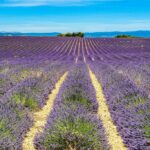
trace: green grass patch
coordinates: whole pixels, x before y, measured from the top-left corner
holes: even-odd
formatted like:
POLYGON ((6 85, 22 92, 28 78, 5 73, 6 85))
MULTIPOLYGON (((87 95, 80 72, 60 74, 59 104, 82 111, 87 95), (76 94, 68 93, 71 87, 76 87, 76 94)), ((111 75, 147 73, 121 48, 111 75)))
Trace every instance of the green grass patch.
POLYGON ((28 69, 22 69, 21 71, 16 74, 14 74, 10 77, 13 79, 19 82, 20 81, 30 76, 31 75, 31 71, 28 69))
POLYGON ((12 101, 13 100, 17 103, 15 104, 20 104, 25 106, 26 107, 27 107, 32 110, 36 110, 38 107, 38 102, 31 96, 29 96, 25 94, 17 93, 18 94, 14 94, 12 97, 12 101))
POLYGON ((14 110, 17 115, 17 116, 19 119, 20 120, 24 117, 25 113, 24 111, 20 110, 17 108, 14 109, 14 110))
POLYGON ((6 82, 2 79, 0 79, 0 86, 4 84, 6 82))
POLYGON ((5 85, 5 81, 2 79, 0 79, 0 86, 1 90, 0 88, 0 96, 3 96, 4 92, 2 88, 1 87, 3 87, 4 83, 5 85))
POLYGON ((12 139, 13 140, 15 140, 14 136, 13 136, 11 131, 10 128, 7 127, 7 123, 5 121, 1 120, 0 123, 0 139, 7 138, 8 137, 12 139))
POLYGON ((44 148, 46 149, 63 150, 69 150, 73 149, 80 150, 80 149, 85 150, 89 149, 96 150, 100 150, 102 149, 101 140, 98 134, 98 132, 96 126, 92 123, 83 119, 75 118, 77 119, 71 119, 67 118, 69 119, 60 120, 54 123, 54 126, 49 131, 45 137, 44 141, 44 148))
POLYGON ((65 99, 64 98, 64 102, 68 102, 66 101, 74 103, 79 103, 86 107, 86 108, 90 108, 92 104, 91 101, 79 95, 73 95, 69 97, 65 99))
POLYGON ((150 126, 146 125, 144 126, 145 134, 146 137, 149 141, 150 139, 150 126))
POLYGON ((142 109, 138 110, 139 115, 140 114, 144 114, 143 115, 147 113, 148 112, 150 112, 150 108, 146 109, 142 109))
POLYGON ((126 96, 123 98, 128 100, 127 108, 128 107, 135 107, 141 104, 143 104, 147 102, 149 100, 145 97, 139 96, 138 95, 134 93, 133 95, 133 93, 131 94, 126 96))

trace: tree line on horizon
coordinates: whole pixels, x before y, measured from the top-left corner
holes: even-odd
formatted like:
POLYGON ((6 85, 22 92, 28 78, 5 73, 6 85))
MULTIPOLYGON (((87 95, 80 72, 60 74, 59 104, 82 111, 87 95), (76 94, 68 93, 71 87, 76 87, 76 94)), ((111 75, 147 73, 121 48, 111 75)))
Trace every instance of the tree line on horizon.
POLYGON ((134 36, 124 34, 120 35, 116 35, 115 38, 139 38, 134 36))
POLYGON ((79 37, 83 38, 84 37, 84 33, 82 32, 75 32, 71 33, 69 32, 67 33, 62 33, 57 35, 60 37, 79 37))

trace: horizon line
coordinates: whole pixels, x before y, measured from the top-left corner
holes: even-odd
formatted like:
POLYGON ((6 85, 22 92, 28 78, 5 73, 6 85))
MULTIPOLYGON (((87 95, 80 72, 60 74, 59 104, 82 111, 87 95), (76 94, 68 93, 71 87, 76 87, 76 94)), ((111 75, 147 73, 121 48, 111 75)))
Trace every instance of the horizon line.
MULTIPOLYGON (((49 32, 25 32, 11 31, 0 31, 0 33, 23 33, 21 34, 26 33, 73 33, 73 32, 77 33, 78 32, 83 32, 81 31, 73 31, 69 32, 71 31, 61 32, 57 31, 49 32)), ((118 31, 120 30, 105 31, 96 31, 92 32, 88 31, 82 33, 95 33, 106 32, 104 33, 111 32, 137 32, 142 31, 142 32, 146 31, 150 32, 150 28, 149 30, 140 29, 138 30, 128 30, 120 31, 122 30, 118 31)))

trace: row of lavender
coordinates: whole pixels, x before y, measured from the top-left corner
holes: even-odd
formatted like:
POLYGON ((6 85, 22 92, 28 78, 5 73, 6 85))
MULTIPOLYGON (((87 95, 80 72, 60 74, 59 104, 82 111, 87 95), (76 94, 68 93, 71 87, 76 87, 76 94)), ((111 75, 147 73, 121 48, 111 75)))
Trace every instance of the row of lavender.
POLYGON ((35 145, 36 149, 44 150, 47 149, 51 149, 55 150, 62 149, 66 149, 70 150, 73 149, 80 150, 78 149, 87 150, 100 150, 109 149, 109 147, 102 124, 100 120, 97 116, 97 112, 98 106, 96 99, 95 94, 88 72, 87 66, 83 64, 79 64, 75 66, 70 70, 67 80, 63 84, 58 94, 51 114, 49 115, 47 123, 45 127, 44 133, 37 134, 35 141, 35 145))
MULTIPOLYGON (((129 76, 133 74, 134 70, 130 70, 129 74, 128 78, 120 69, 121 68, 123 68, 123 63, 119 64, 117 63, 113 64, 109 63, 91 63, 91 67, 98 79, 101 83, 103 87, 104 93, 106 97, 111 114, 112 117, 114 122, 117 126, 117 128, 123 139, 127 147, 132 150, 133 149, 143 149, 147 150, 150 149, 150 110, 150 101, 149 96, 147 92, 147 85, 144 89, 139 87, 131 78, 133 77, 132 75, 130 79, 129 76), (120 68, 118 70, 115 68, 120 68)), ((132 65, 132 69, 137 65, 132 65)), ((144 81, 145 76, 140 76, 142 77, 144 81)), ((140 74, 141 74, 141 70, 140 72, 135 72, 140 74)), ((128 68, 127 66, 123 69, 128 68)))
POLYGON ((63 38, 57 37, 0 37, 0 59, 22 58, 23 59, 25 58, 44 57, 48 59, 55 60, 62 60, 75 61, 76 57, 79 60, 84 61, 84 57, 86 57, 86 60, 92 60, 90 61, 97 60, 101 61, 116 60, 120 60, 124 59, 133 60, 138 60, 142 58, 146 59, 148 60, 150 56, 149 52, 150 40, 148 39, 110 39, 100 38, 102 39, 94 38, 96 39, 88 38, 69 38, 61 37, 63 38))
MULTIPOLYGON (((150 55, 149 51, 150 43, 148 39, 100 39, 60 38, 39 38, 31 38, 27 37, 17 38, 7 38, 0 42, 0 115, 0 149, 21 149, 22 141, 26 133, 33 124, 32 113, 43 107, 50 92, 59 78, 73 64, 65 60, 74 60, 76 57, 83 62, 83 55, 90 65, 103 87, 104 91, 113 120, 125 143, 129 149, 150 149, 150 77, 150 64, 149 60, 150 55)), ((97 105, 94 91, 89 78, 86 66, 81 64, 72 69, 67 80, 63 85, 57 97, 52 114, 50 114, 44 133, 37 136, 35 140, 35 147, 38 149, 91 149, 109 149, 104 131, 100 119, 96 117, 97 109, 97 105)))
POLYGON ((116 71, 124 76, 125 76, 135 83, 138 88, 140 88, 146 92, 149 96, 150 98, 150 63, 145 61, 146 62, 136 62, 126 63, 111 65, 112 69, 116 70, 116 71))
POLYGON ((23 63, 11 61, 6 63, 0 64, 0 122, 0 149, 21 149, 22 142, 26 133, 33 124, 33 120, 32 113, 33 112, 41 108, 45 103, 51 90, 54 88, 55 84, 64 73, 69 66, 67 64, 59 62, 41 61, 35 64, 35 63, 31 61, 29 62, 27 61, 23 63))

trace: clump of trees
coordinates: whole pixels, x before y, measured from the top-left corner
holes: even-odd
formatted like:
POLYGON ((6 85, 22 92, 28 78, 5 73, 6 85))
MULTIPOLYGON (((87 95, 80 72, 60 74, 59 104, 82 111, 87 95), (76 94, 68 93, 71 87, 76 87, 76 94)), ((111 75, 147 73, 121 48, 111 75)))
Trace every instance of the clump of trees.
POLYGON ((80 32, 74 32, 72 33, 68 33, 60 34, 57 36, 64 37, 84 37, 84 33, 80 32))
POLYGON ((118 35, 114 37, 116 38, 136 38, 136 37, 129 35, 121 34, 123 35, 118 35))

